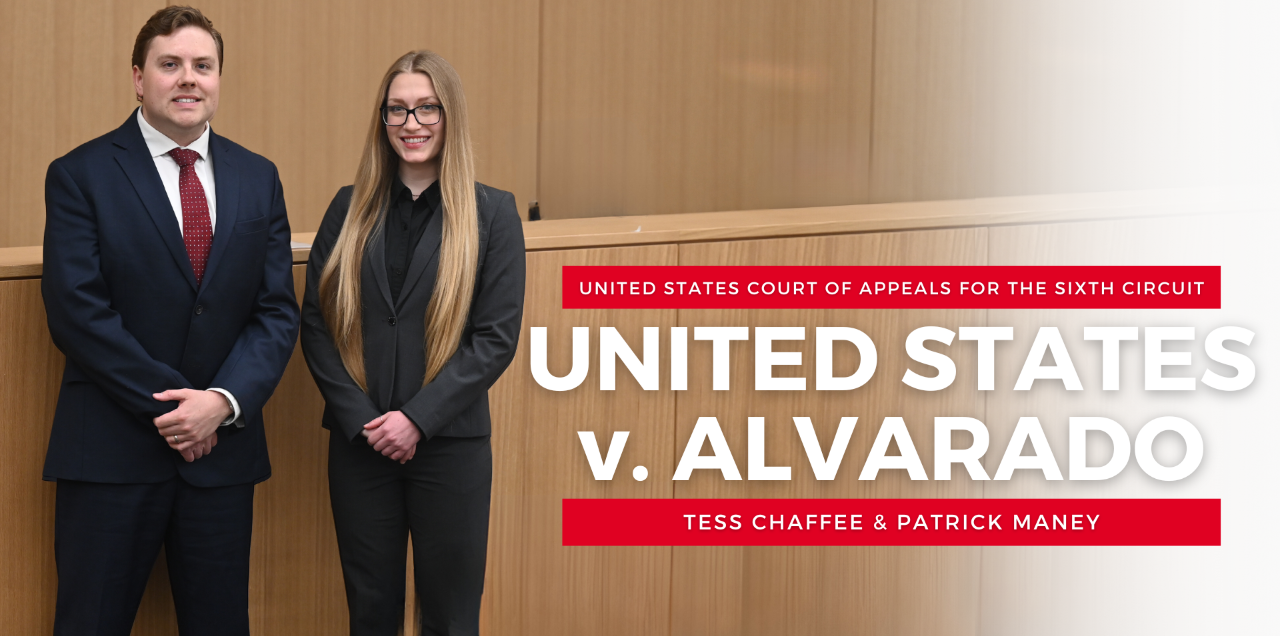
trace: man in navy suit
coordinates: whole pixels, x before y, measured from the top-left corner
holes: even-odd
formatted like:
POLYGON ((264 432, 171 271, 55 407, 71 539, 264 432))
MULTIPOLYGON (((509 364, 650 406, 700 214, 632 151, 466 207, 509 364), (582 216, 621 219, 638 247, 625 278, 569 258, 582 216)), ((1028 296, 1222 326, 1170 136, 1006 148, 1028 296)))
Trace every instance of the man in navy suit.
POLYGON ((218 107, 223 41, 208 19, 190 7, 167 7, 154 14, 139 33, 133 54, 134 87, 141 105, 117 130, 81 146, 50 164, 47 176, 43 292, 51 335, 67 359, 44 470, 44 479, 57 481, 55 548, 59 583, 54 634, 129 634, 145 586, 162 544, 165 548, 181 634, 247 635, 249 555, 254 485, 270 476, 261 411, 282 375, 296 341, 298 310, 293 289, 290 234, 280 180, 273 164, 211 131, 208 123, 218 107))

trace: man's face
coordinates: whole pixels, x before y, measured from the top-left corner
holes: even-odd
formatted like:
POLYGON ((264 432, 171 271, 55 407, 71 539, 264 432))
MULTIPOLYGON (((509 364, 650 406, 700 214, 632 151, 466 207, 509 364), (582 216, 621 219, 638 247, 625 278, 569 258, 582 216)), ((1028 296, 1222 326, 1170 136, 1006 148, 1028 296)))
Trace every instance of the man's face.
POLYGON ((179 29, 170 35, 155 37, 149 44, 144 68, 133 67, 135 90, 142 100, 143 115, 152 126, 181 145, 188 145, 202 134, 208 121, 213 117, 218 105, 220 77, 216 43, 208 32, 198 27, 190 26, 179 29))

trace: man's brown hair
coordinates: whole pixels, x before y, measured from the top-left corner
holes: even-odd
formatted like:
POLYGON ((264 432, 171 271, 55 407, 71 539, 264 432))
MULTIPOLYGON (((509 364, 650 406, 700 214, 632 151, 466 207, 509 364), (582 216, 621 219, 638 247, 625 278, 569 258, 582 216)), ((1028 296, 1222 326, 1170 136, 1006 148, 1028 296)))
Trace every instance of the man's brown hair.
POLYGON ((213 27, 213 23, 197 9, 189 6, 169 6, 159 10, 148 19, 138 34, 132 54, 132 65, 140 69, 144 67, 148 47, 154 37, 169 36, 179 29, 190 26, 201 28, 210 34, 216 44, 219 66, 219 75, 222 71, 223 61, 223 42, 221 34, 213 27))

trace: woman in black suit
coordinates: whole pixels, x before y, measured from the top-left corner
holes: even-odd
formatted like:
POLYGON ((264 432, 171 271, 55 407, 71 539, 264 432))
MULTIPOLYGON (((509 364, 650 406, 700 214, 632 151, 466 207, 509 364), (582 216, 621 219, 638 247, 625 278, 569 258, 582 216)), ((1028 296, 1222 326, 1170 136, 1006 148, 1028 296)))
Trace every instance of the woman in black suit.
POLYGON ((403 617, 407 536, 412 535, 423 634, 477 634, 484 574, 492 468, 487 391, 512 360, 520 331, 525 273, 523 234, 512 195, 475 182, 465 99, 457 73, 444 59, 428 51, 415 51, 398 58, 382 79, 354 184, 340 189, 327 211, 309 256, 301 346, 324 399, 323 425, 330 430, 329 483, 353 635, 396 634, 403 617))

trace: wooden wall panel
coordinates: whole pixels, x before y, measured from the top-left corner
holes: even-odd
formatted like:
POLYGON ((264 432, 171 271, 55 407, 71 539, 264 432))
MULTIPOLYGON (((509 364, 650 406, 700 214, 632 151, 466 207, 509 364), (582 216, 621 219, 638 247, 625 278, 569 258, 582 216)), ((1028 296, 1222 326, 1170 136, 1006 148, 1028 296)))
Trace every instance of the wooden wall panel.
MULTIPOLYGON (((753 342, 734 342, 731 347, 731 391, 713 392, 710 385, 711 346, 697 341, 689 349, 690 387, 677 401, 675 456, 679 456, 699 416, 717 416, 745 481, 725 481, 716 471, 696 471, 689 481, 675 482, 675 497, 902 498, 981 497, 982 486, 960 473, 951 481, 910 481, 902 470, 883 471, 874 482, 857 479, 884 417, 903 417, 927 472, 932 476, 933 416, 983 417, 983 398, 976 390, 976 377, 963 375, 947 392, 922 393, 900 383, 908 367, 927 376, 933 371, 907 359, 902 344, 912 329, 927 325, 950 327, 985 324, 984 310, 681 310, 679 323, 684 326, 807 326, 805 342, 776 343, 775 350, 802 351, 803 367, 775 369, 775 375, 808 377, 809 391, 755 392, 753 342), (878 367, 870 383, 852 392, 814 393, 814 329, 818 326, 850 326, 864 331, 877 345, 878 367), (809 416, 825 449, 829 448, 841 416, 859 417, 838 477, 833 482, 816 481, 790 418, 809 416), (792 466, 791 481, 746 481, 746 424, 749 416, 766 417, 767 464, 792 466)), ((979 548, 758 547, 683 547, 673 549, 673 635, 865 633, 886 634, 976 634, 979 548)), ((982 265, 987 257, 985 228, 681 245, 680 265, 982 265)), ((858 366, 856 351, 849 345, 836 349, 836 375, 850 375, 858 366)), ((961 369, 975 365, 977 349, 956 343, 949 353, 961 369)))
MULTIPOLYGON (((351 182, 376 99, 374 93, 384 71, 402 53, 419 48, 434 49, 457 67, 467 93, 479 181, 514 192, 521 211, 536 196, 538 59, 538 0, 492 0, 419 4, 383 1, 355 4, 340 2, 253 2, 245 0, 213 0, 199 5, 224 36, 226 51, 220 107, 213 124, 217 132, 274 161, 281 172, 294 231, 315 231, 336 189, 351 182)), ((6 143, 0 162, 0 247, 40 244, 44 216, 43 181, 49 161, 119 126, 136 104, 130 78, 130 56, 135 36, 148 16, 165 4, 154 0, 73 1, 39 2, 26 0, 0 5, 0 82, 6 96, 0 124, 6 143)))
POLYGON ((1090 0, 1066 3, 1049 0, 899 0, 876 3, 874 116, 869 201, 880 202, 1184 186, 1206 177, 1211 166, 1214 88, 1204 68, 1215 61, 1213 15, 1198 3, 1169 3, 1150 0, 1090 0))
POLYGON ((679 1, 602 3, 589 0, 545 0, 543 8, 539 190, 544 218, 560 218, 810 206, 858 203, 866 201, 871 109, 872 2, 819 0, 785 3, 773 0, 690 2, 679 1))
POLYGON ((21 0, 0 3, 0 136, 5 140, 0 153, 0 247, 41 244, 44 224, 44 181, 48 163, 79 145, 120 126, 135 104, 130 72, 130 57, 136 33, 149 15, 164 5, 163 0, 68 0, 38 1, 21 0))
MULTIPOLYGON (((1170 325, 1210 318, 1215 324, 1239 324, 1263 333, 1276 319, 1270 260, 1274 212, 1242 224, 1240 215, 1200 219, 1136 219, 1024 225, 1058 217, 1007 202, 956 202, 970 216, 985 206, 1022 208, 997 217, 928 215, 940 226, 962 218, 1023 225, 755 239, 710 231, 703 216, 689 222, 703 242, 531 251, 524 327, 516 360, 492 390, 495 467, 488 578, 481 619, 486 634, 1020 634, 1027 624, 1045 625, 1044 633, 1111 633, 1209 631, 1225 606, 1248 620, 1258 605, 1218 583, 1250 572, 1267 553, 1269 507, 1224 506, 1225 546, 1211 549, 839 547, 705 547, 567 548, 560 545, 560 500, 565 497, 928 497, 1127 495, 1219 496, 1230 491, 1235 501, 1266 500, 1276 433, 1267 385, 1224 400, 1172 399, 1138 406, 1086 392, 1082 399, 1047 390, 1025 398, 1008 392, 1035 326, 1057 325, 1067 334, 1091 321, 1170 325), (1221 264, 1229 276, 1222 310, 1199 312, 1016 312, 988 310, 562 310, 559 273, 563 265, 780 265, 1177 264, 1221 264), (891 470, 872 483, 856 480, 875 432, 885 416, 904 416, 928 472, 932 474, 932 417, 977 416, 992 432, 987 468, 993 471, 1018 415, 1042 415, 1055 451, 1063 449, 1065 416, 1132 412, 1147 418, 1171 413, 1191 418, 1206 435, 1206 462, 1196 479, 1169 485, 1127 473, 1112 483, 1052 485, 1020 476, 1011 482, 912 482, 891 470), (614 326, 637 348, 643 326, 660 326, 663 357, 672 326, 852 326, 866 331, 879 346, 880 367, 871 385, 844 395, 752 391, 752 350, 747 342, 732 347, 734 391, 718 393, 708 387, 709 345, 690 343, 690 390, 671 393, 665 367, 660 392, 643 392, 624 370, 614 393, 598 390, 598 326, 614 326), (900 344, 911 329, 924 326, 1013 325, 1019 340, 998 345, 997 391, 987 396, 975 390, 975 348, 965 342, 951 345, 959 376, 952 389, 936 394, 918 393, 898 383, 908 364, 900 344), (717 416, 741 467, 744 463, 746 417, 766 417, 770 465, 791 465, 791 482, 725 482, 716 475, 697 474, 687 482, 668 482, 697 416, 717 416), (592 327, 591 371, 583 387, 561 394, 542 389, 531 380, 529 329, 548 326, 550 370, 561 375, 570 369, 570 326, 592 327), (789 417, 811 416, 825 449, 844 414, 861 418, 837 481, 815 482, 789 417), (614 482, 596 482, 580 452, 576 431, 591 430, 603 444, 616 429, 632 431, 614 482), (637 463, 650 468, 646 482, 630 478, 637 463)), ((250 612, 256 633, 344 634, 345 608, 325 484, 325 434, 318 426, 321 401, 297 352, 266 413, 275 476, 257 490, 250 612)), ((15 633, 48 633, 56 587, 52 555, 54 486, 38 480, 63 361, 48 339, 37 279, 0 280, 0 400, 15 423, 0 434, 0 507, 12 513, 0 518, 0 609, 15 633)), ((133 632, 141 636, 176 633, 161 560, 133 632)), ((1096 384, 1097 356, 1067 340, 1086 384, 1096 384)), ((776 347, 802 351, 806 364, 788 372, 813 377, 812 330, 808 340, 776 347)), ((1141 381, 1137 347, 1127 349, 1125 382, 1141 381)), ((837 373, 853 372, 854 352, 837 348, 837 373)), ((31 272, 6 251, 0 259, 16 277, 31 272)), ((820 225, 830 221, 829 212, 789 213, 820 225)), ((1275 352, 1259 337, 1256 361, 1275 352)))
MULTIPOLYGON (((1235 460, 1255 445, 1280 438, 1261 425, 1242 436, 1236 432, 1248 409, 1245 396, 1221 394, 1202 386, 1193 393, 1144 391, 1143 327, 1196 324, 1197 343, 1167 342, 1165 351, 1192 351, 1193 368, 1168 367, 1163 374, 1172 377, 1197 377, 1209 366, 1201 347, 1207 331, 1221 325, 1246 324, 1268 314, 1240 309, 1257 301, 1243 296, 1224 295, 1223 310, 989 310, 990 324, 1014 327, 1014 341, 997 345, 995 389, 988 398, 986 420, 992 443, 983 463, 993 476, 1020 416, 1038 417, 1065 480, 1048 482, 1039 471, 1017 471, 1009 481, 988 481, 984 496, 1004 498, 1172 498, 1236 496, 1224 499, 1224 547, 1208 549, 1169 548, 1041 547, 986 547, 982 555, 982 633, 1003 636, 1025 633, 1027 624, 1044 626, 1039 632, 1051 636, 1085 633, 1116 636, 1135 633, 1191 634, 1222 630, 1224 599, 1220 597, 1228 551, 1243 544, 1230 539, 1229 501, 1248 501, 1245 484, 1232 466, 1250 463, 1235 460), (1205 439, 1205 460, 1189 479, 1165 483, 1148 477, 1131 457, 1123 473, 1105 481, 1069 481, 1068 425, 1070 417, 1106 417, 1118 422, 1133 439, 1147 421, 1170 414, 1192 421, 1205 439), (1046 325, 1059 328, 1084 390, 1068 392, 1060 381, 1037 381, 1030 391, 1011 390, 1038 330, 1046 325), (1101 346, 1082 340, 1084 326, 1130 326, 1139 328, 1139 341, 1121 343, 1120 391, 1102 391, 1101 346)), ((1242 285, 1263 261, 1262 238, 1244 238, 1250 232, 1229 218, 1184 217, 1005 227, 990 229, 991 265, 1222 265, 1224 285, 1242 285), (1261 249, 1241 249, 1240 240, 1261 249)), ((1101 465, 1110 454, 1110 443, 1097 434, 1089 439, 1090 466, 1101 465)), ((1155 445, 1162 462, 1173 463, 1182 457, 1181 446, 1166 434, 1155 445)), ((1257 362, 1260 357, 1255 347, 1241 347, 1257 362)), ((1258 558, 1256 550, 1246 549, 1248 561, 1258 558)), ((1049 355, 1043 364, 1064 364, 1049 355)))
MULTIPOLYGON (((1249 76, 1244 58, 1225 62, 1219 13, 1199 3, 1097 0, 1067 3, 1044 0, 853 0, 598 3, 590 0, 488 0, 423 4, 213 0, 201 6, 227 37, 227 66, 216 130, 277 162, 296 231, 314 231, 336 188, 351 182, 379 78, 392 59, 409 48, 435 48, 457 65, 469 93, 480 180, 514 192, 522 214, 529 200, 540 199, 545 218, 774 208, 1180 186, 1210 178, 1224 157, 1252 174, 1257 166, 1220 149, 1216 69, 1249 76)), ((49 160, 118 125, 134 104, 128 78, 128 55, 137 28, 160 4, 153 0, 21 2, 0 5, 0 85, 11 89, 0 127, 10 143, 0 157, 0 247, 38 244, 43 226, 42 178, 49 160), (34 114, 30 104, 42 100, 53 104, 48 115, 34 114), (77 106, 92 94, 93 108, 77 106)))
MULTIPOLYGON (((512 366, 491 391, 495 475, 484 621, 492 636, 620 634, 640 636, 665 633, 669 623, 671 547, 561 547, 561 498, 671 497, 674 395, 670 390, 643 391, 621 364, 617 365, 617 390, 609 392, 599 390, 599 326, 614 326, 635 350, 641 351, 642 326, 660 327, 665 352, 670 327, 675 325, 676 310, 561 310, 560 266, 568 265, 676 265, 676 247, 666 245, 610 249, 537 252, 528 254, 528 285, 520 346, 512 366), (530 371, 529 328, 548 327, 548 370, 561 377, 571 369, 571 326, 591 327, 591 370, 583 384, 572 391, 554 392, 535 384, 530 371), (615 431, 631 431, 614 480, 595 481, 583 456, 577 431, 592 431, 604 453, 615 431), (646 465, 649 479, 639 482, 632 479, 632 467, 646 465)), ((662 369, 662 387, 668 386, 669 368, 662 369)))
POLYGON ((4 410, 5 425, 0 428, 0 511, 0 587, 0 613, 10 634, 48 634, 52 632, 57 579, 53 555, 55 483, 41 481, 45 453, 65 360, 50 341, 38 280, 0 281, 0 387, 0 401, 4 410))
MULTIPOLYGON (((1179 415, 1197 407, 1192 395, 1175 392, 1151 393, 1144 391, 1142 327, 1206 324, 1205 330, 1224 324, 1221 310, 1065 310, 989 309, 990 324, 1014 327, 1014 341, 996 345, 995 387, 986 406, 992 447, 1003 450, 1020 416, 1039 415, 1052 448, 1066 477, 1067 459, 1067 418, 1072 415, 1095 415, 1114 418, 1133 436, 1144 423, 1175 406, 1179 415), (1056 327, 1060 331, 1084 390, 1067 391, 1061 381, 1037 381, 1030 391, 1012 390, 1039 328, 1056 327), (1121 391, 1102 391, 1102 352, 1099 344, 1082 340, 1085 326, 1138 326, 1140 340, 1121 344, 1121 391)), ((1224 265, 1234 249, 1213 238, 1243 236, 1247 231, 1235 225, 1233 231, 1220 229, 1225 221, 1191 216, 1159 219, 1135 219, 991 228, 990 258, 993 265, 1224 265)), ((1046 482, 1038 472, 1020 471, 1011 481, 987 483, 987 497, 1083 497, 1170 496, 1170 491, 1193 497, 1188 483, 1171 484, 1150 480, 1132 460, 1124 474, 1102 482, 1076 481, 1046 482)), ((1202 350, 1197 353, 1196 373, 1173 366, 1165 371, 1166 376, 1198 376, 1206 368, 1202 350)), ((989 453, 985 463, 992 475, 999 464, 1000 454, 989 453)), ((1168 343, 1167 351, 1195 350, 1189 343, 1168 343)), ((1223 271, 1223 283, 1230 283, 1228 264, 1223 271)), ((1049 355, 1043 364, 1060 364, 1049 355)))
POLYGON ((337 188, 351 183, 370 121, 379 100, 375 93, 384 72, 397 57, 410 50, 428 48, 444 56, 458 71, 466 90, 479 181, 514 192, 520 211, 535 195, 536 158, 538 0, 482 0, 474 2, 405 3, 387 0, 359 3, 328 1, 251 2, 244 0, 211 0, 200 5, 224 34, 227 50, 222 99, 214 124, 217 131, 274 161, 280 170, 294 232, 315 231, 337 188))
MULTIPOLYGON (((272 478, 257 486, 255 496, 253 557, 250 578, 250 623, 255 634, 324 634, 336 636, 348 633, 348 615, 328 488, 327 467, 329 432, 320 426, 323 402, 299 347, 295 350, 282 379, 263 411, 272 468, 272 478)), ((305 283, 305 265, 294 266, 295 291, 301 299, 305 283)))

